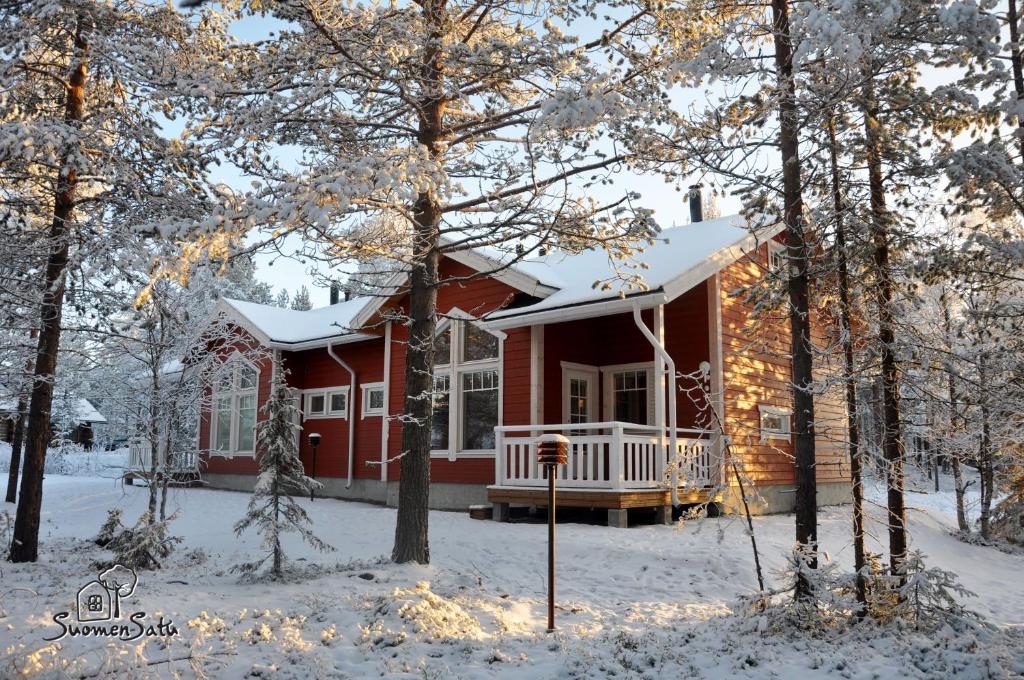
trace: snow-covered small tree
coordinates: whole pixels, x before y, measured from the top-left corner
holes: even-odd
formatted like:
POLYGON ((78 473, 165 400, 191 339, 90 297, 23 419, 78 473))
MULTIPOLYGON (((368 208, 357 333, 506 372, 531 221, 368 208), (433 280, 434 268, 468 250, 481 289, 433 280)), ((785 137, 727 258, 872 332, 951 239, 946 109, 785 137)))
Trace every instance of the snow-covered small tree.
POLYGON ((303 311, 312 309, 312 303, 309 291, 307 287, 304 285, 299 288, 291 302, 290 309, 299 310, 303 311))
POLYGON ((275 579, 282 579, 285 559, 281 542, 281 533, 297 532, 308 544, 320 551, 334 550, 313 533, 308 513, 291 495, 297 493, 305 494, 322 485, 306 475, 298 453, 298 409, 295 390, 287 386, 284 369, 279 358, 275 357, 274 376, 270 395, 263 409, 266 419, 257 425, 257 458, 259 473, 245 517, 236 523, 235 530, 237 536, 254 525, 263 538, 263 546, 269 552, 259 559, 239 565, 236 570, 252 575, 267 559, 271 561, 270 575, 275 579))

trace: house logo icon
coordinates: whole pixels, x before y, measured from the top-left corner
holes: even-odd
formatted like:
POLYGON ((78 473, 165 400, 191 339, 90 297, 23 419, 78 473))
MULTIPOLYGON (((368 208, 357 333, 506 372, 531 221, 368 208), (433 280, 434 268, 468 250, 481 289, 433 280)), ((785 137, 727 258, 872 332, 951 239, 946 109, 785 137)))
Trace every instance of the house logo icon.
POLYGON ((134 570, 118 564, 100 573, 97 579, 80 588, 77 595, 77 617, 79 622, 108 621, 121 618, 120 602, 122 597, 128 597, 133 594, 138 583, 138 577, 134 570))
POLYGON ((100 573, 96 579, 87 583, 77 591, 74 618, 71 612, 63 611, 54 615, 53 620, 62 630, 53 637, 43 638, 47 641, 56 641, 65 637, 92 636, 114 637, 127 642, 146 637, 172 637, 179 633, 171 620, 160 616, 156 623, 147 623, 147 614, 143 610, 128 614, 122 611, 122 601, 136 592, 138 584, 138 575, 134 570, 118 563, 100 573))

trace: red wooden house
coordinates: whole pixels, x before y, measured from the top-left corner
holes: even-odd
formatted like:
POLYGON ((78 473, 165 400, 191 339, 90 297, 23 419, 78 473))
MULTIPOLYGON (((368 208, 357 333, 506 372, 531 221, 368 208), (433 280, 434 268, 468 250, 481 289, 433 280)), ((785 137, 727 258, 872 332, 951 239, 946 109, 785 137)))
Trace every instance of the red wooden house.
MULTIPOLYGON (((726 432, 761 497, 754 507, 765 512, 792 508, 794 479, 790 437, 791 396, 787 322, 761 323, 755 337, 747 331, 753 310, 735 290, 756 283, 778 260, 778 226, 752 234, 743 218, 728 217, 671 228, 643 254, 648 290, 621 295, 618 289, 596 290, 593 281, 611 276, 604 252, 552 253, 516 264, 492 275, 440 288, 438 310, 446 316, 439 326, 432 433, 431 506, 465 510, 470 504, 493 503, 498 519, 513 505, 545 505, 545 483, 534 461, 534 441, 540 433, 559 432, 570 438, 569 463, 559 472, 560 504, 607 509, 610 524, 624 527, 628 508, 668 508, 673 483, 680 502, 700 502, 725 480, 727 489, 719 499, 728 509, 736 504, 720 461, 720 441, 706 429, 695 381, 672 376, 705 371, 713 402, 724 416, 726 432)), ((219 308, 243 334, 280 356, 302 398, 301 453, 306 470, 324 484, 323 495, 395 504, 399 465, 386 462, 400 453, 405 327, 387 320, 386 309, 406 304, 400 291, 391 298, 357 298, 306 312, 227 300, 219 308), (321 434, 315 468, 308 433, 321 434)), ((252 365, 236 355, 230 362, 200 423, 199 442, 206 482, 217 488, 250 489, 256 472, 253 427, 269 389, 272 361, 252 365)), ((842 502, 849 494, 841 401, 822 398, 817 406, 819 504, 842 502)), ((442 261, 442 277, 460 277, 496 268, 487 253, 463 252, 442 261)))

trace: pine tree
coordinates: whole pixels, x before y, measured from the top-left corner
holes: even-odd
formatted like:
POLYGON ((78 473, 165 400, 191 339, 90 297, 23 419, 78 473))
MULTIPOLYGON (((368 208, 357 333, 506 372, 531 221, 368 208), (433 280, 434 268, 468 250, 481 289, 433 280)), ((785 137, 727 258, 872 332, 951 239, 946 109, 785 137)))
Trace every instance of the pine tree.
POLYGON ((274 301, 274 305, 281 308, 289 308, 291 304, 290 294, 286 289, 282 288, 278 293, 274 301))
POLYGON ((244 197, 231 198, 214 218, 196 226, 199 240, 229 224, 240 229, 262 226, 269 246, 298 233, 335 267, 387 256, 409 302, 400 312, 407 345, 398 508, 393 556, 397 561, 428 562, 431 399, 433 381, 438 289, 466 279, 445 280, 438 267, 446 254, 487 246, 500 260, 485 277, 547 247, 604 249, 622 272, 626 290, 643 286, 639 265, 629 266, 638 246, 657 236, 651 212, 636 205, 634 192, 610 187, 619 172, 651 168, 650 133, 667 109, 656 44, 671 22, 660 22, 658 6, 625 0, 606 3, 610 19, 586 2, 484 4, 461 0, 437 0, 365 7, 338 0, 242 4, 250 10, 271 13, 289 24, 270 41, 233 45, 224 56, 223 83, 211 89, 210 116, 196 133, 228 149, 259 186, 244 197), (362 224, 387 217, 403 224, 392 241, 365 245, 362 224), (286 167, 272 160, 280 143, 304 148, 300 163, 286 167), (586 16, 597 23, 585 39, 567 34, 561 27, 586 16))
POLYGON ((294 298, 291 303, 291 309, 304 311, 312 309, 312 304, 308 288, 303 284, 296 293, 294 298))
POLYGON ((263 546, 269 553, 257 560, 240 565, 237 570, 247 574, 255 573, 266 561, 271 560, 270 574, 276 580, 283 578, 285 557, 281 543, 281 533, 296 532, 310 545, 320 551, 334 550, 313 533, 309 516, 292 494, 305 495, 322 485, 305 475, 298 451, 298 410, 295 390, 287 386, 283 365, 279 357, 275 357, 274 376, 269 397, 263 408, 265 419, 257 424, 257 460, 259 471, 246 516, 235 524, 236 536, 254 525, 263 538, 263 546))

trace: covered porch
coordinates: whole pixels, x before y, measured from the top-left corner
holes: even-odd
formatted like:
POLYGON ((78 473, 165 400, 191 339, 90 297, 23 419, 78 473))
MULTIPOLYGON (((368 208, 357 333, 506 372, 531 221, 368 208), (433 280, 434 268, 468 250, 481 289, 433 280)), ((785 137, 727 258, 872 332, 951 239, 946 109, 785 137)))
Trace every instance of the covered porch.
POLYGON ((569 439, 568 462, 558 470, 558 506, 607 509, 609 526, 626 526, 629 508, 657 508, 660 520, 670 520, 674 484, 678 504, 712 502, 722 479, 720 441, 710 430, 705 394, 722 394, 717 280, 714 276, 671 301, 652 304, 623 300, 616 313, 570 318, 584 309, 561 315, 564 320, 531 325, 529 417, 495 427, 495 483, 488 487, 488 499, 494 506, 494 519, 505 520, 511 506, 547 506, 546 470, 536 462, 536 439, 543 434, 561 434, 569 439))

